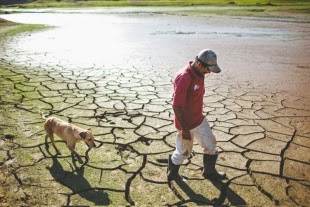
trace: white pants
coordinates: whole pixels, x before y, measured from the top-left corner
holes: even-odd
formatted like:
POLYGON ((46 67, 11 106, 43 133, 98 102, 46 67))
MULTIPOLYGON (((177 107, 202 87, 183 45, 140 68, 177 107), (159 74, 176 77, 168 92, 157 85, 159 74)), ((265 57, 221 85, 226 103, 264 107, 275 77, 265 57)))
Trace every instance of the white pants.
POLYGON ((172 155, 171 159, 174 164, 178 165, 182 164, 185 159, 189 158, 192 152, 194 139, 198 142, 201 147, 202 147, 205 154, 217 154, 216 144, 217 142, 215 137, 206 118, 204 118, 203 122, 198 126, 190 131, 192 137, 191 141, 182 139, 182 131, 177 130, 176 144, 176 148, 172 155))

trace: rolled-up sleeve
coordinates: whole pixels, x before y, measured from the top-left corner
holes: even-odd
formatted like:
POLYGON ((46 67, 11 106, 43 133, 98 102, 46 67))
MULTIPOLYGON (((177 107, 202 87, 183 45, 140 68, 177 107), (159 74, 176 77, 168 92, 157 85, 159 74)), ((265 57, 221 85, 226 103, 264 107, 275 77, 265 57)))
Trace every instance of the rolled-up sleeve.
POLYGON ((191 79, 189 74, 184 73, 179 75, 175 78, 174 85, 174 93, 173 100, 172 104, 173 106, 184 107, 186 102, 187 92, 191 82, 191 79))

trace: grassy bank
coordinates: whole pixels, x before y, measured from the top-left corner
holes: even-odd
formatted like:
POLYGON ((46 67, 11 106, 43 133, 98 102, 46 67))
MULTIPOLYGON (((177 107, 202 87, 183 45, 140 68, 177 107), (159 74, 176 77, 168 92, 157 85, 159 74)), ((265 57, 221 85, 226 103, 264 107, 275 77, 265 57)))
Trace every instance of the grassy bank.
POLYGON ((184 7, 193 6, 211 6, 213 9, 207 9, 204 7, 198 8, 194 11, 183 11, 177 13, 179 14, 197 14, 220 15, 243 16, 273 17, 292 17, 301 16, 309 19, 310 7, 310 1, 306 0, 297 1, 287 0, 188 0, 190 1, 182 0, 109 0, 43 0, 0 0, 0 15, 1 13, 1 8, 70 8, 93 7, 122 7, 139 6, 143 7, 162 6, 184 7))
POLYGON ((28 32, 41 29, 47 28, 46 26, 42 25, 29 25, 19 24, 5 20, 0 18, 0 42, 2 37, 3 38, 7 36, 11 36, 25 32, 28 32))
MULTIPOLYGON (((1 81, 0 94, 0 138, 0 146, 1 150, 0 155, 1 159, 0 160, 0 194, 1 202, 0 206, 23 206, 27 205, 23 195, 17 195, 16 190, 15 180, 10 176, 10 172, 11 168, 5 165, 8 159, 6 154, 6 150, 13 150, 14 144, 10 142, 4 142, 3 139, 4 135, 12 135, 21 139, 25 137, 21 136, 18 136, 22 134, 22 129, 20 128, 20 124, 19 119, 15 120, 10 117, 19 117, 19 112, 12 106, 17 102, 18 96, 19 98, 23 95, 15 91, 13 83, 8 79, 16 75, 13 73, 0 62, 0 77, 1 81)), ((17 24, 0 18, 0 44, 7 37, 30 31, 46 28, 45 26, 41 25, 29 25, 17 24)))
POLYGON ((6 4, 19 4, 25 7, 50 7, 77 6, 131 6, 228 6, 226 5, 234 6, 232 5, 241 6, 304 6, 309 5, 310 2, 307 0, 296 1, 288 0, 1 0, 0 4, 5 4, 5 2, 9 2, 6 4))
MULTIPOLYGON (((11 24, 7 24, 9 25, 5 28, 1 28, 0 31, 1 37, 9 36, 11 36, 25 32, 29 32, 32 31, 46 28, 45 26, 41 25, 25 25, 17 24, 15 25, 11 24)), ((0 39, 1 41, 1 38, 0 39)))

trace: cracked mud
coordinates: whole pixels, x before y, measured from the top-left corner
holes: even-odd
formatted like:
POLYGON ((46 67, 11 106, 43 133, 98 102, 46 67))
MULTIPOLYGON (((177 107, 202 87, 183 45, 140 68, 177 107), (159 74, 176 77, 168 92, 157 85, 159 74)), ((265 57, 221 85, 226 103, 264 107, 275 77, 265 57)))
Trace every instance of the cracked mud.
MULTIPOLYGON (((113 205, 117 206, 134 205, 142 206, 155 205, 194 205, 307 206, 310 201, 309 175, 310 122, 309 95, 303 94, 288 95, 284 92, 270 88, 258 87, 253 83, 242 80, 230 80, 226 75, 206 77, 205 113, 217 138, 220 153, 216 168, 227 172, 228 180, 221 182, 204 180, 202 176, 202 152, 198 145, 194 146, 195 155, 181 167, 181 174, 188 178, 189 182, 168 184, 166 179, 167 159, 174 149, 175 130, 173 126, 173 113, 171 108, 173 71, 169 68, 154 71, 154 67, 146 67, 130 65, 77 68, 68 68, 65 63, 56 61, 53 66, 40 64, 40 60, 17 59, 19 51, 2 46, 0 59, 1 99, 1 117, 0 164, 2 176, 1 185, 8 186, 9 192, 0 192, 0 198, 5 200, 4 193, 24 205, 60 205, 64 206, 77 205, 113 205), (92 127, 97 147, 88 152, 86 144, 79 142, 76 148, 85 163, 81 165, 72 160, 65 143, 56 138, 56 144, 62 154, 58 156, 51 146, 47 149, 44 142, 43 120, 39 117, 39 108, 46 114, 55 116, 84 128, 92 127), (84 157, 88 154, 90 159, 86 162, 84 157), (33 62, 41 67, 33 67, 33 62)), ((306 62, 305 76, 309 78, 309 62, 306 62)))

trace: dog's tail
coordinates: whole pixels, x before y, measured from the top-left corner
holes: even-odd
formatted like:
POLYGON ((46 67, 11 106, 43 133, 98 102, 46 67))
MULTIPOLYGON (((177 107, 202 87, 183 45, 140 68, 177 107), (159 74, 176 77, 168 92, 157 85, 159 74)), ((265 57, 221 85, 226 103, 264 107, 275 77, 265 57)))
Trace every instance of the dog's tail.
POLYGON ((46 118, 41 110, 39 110, 39 114, 40 113, 42 119, 46 120, 48 118, 46 118))

